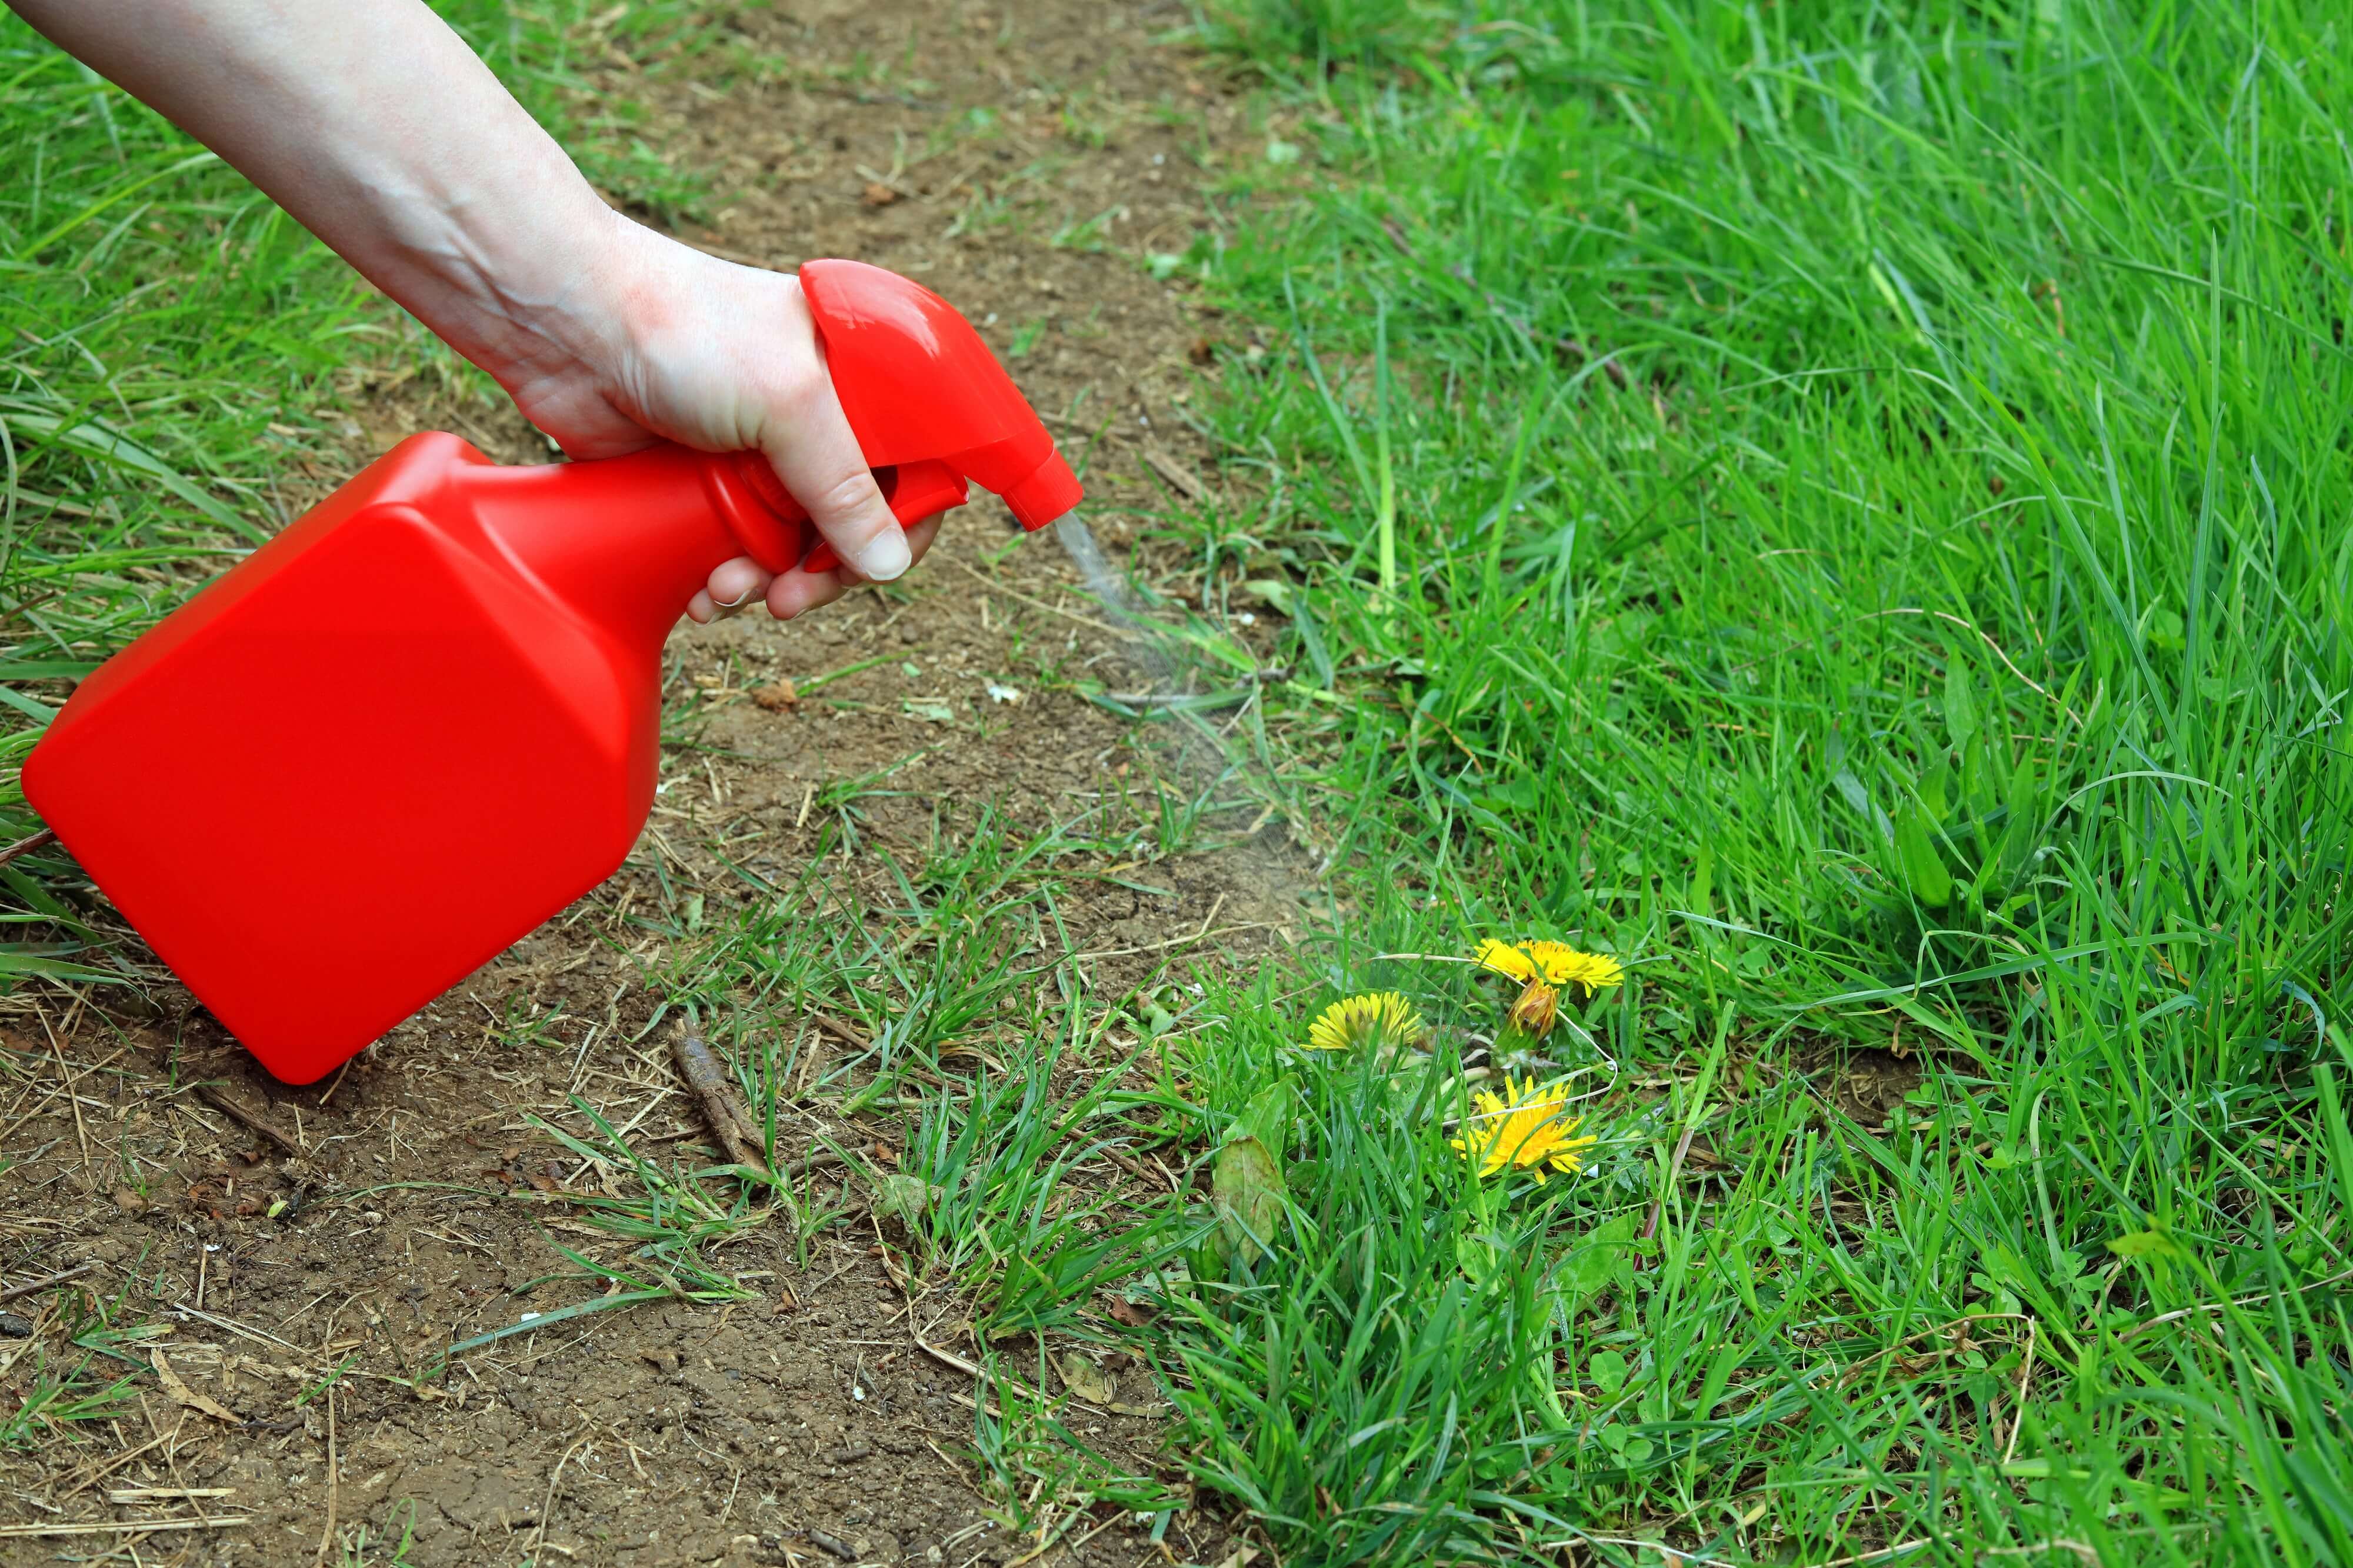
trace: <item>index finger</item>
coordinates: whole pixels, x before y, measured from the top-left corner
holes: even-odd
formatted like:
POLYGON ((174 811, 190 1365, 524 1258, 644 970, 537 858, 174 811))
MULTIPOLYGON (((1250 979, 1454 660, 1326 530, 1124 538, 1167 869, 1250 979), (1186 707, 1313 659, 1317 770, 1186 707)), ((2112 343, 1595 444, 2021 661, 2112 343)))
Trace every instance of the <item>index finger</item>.
POLYGON ((905 535, 885 502, 841 407, 820 358, 778 394, 762 426, 760 449, 787 490, 806 508, 818 530, 845 563, 869 581, 887 581, 904 574, 913 560, 905 535))

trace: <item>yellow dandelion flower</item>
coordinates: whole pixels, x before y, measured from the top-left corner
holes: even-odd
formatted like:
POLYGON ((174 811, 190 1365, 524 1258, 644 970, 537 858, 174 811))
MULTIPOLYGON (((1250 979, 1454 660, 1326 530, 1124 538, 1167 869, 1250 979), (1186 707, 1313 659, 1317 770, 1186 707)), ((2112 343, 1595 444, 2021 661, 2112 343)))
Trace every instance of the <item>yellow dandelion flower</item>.
POLYGON ((1483 1089, 1475 1096, 1476 1113, 1464 1123, 1463 1135, 1450 1141, 1456 1152, 1475 1162, 1482 1178, 1513 1167, 1529 1171, 1540 1185, 1546 1181, 1546 1168, 1572 1173, 1580 1165, 1580 1151, 1597 1142, 1593 1136, 1575 1136, 1580 1120, 1567 1113, 1569 1101, 1564 1081, 1539 1086, 1533 1079, 1523 1081, 1505 1076, 1504 1095, 1483 1089))
POLYGON ((1600 989, 1619 985, 1624 977, 1622 964, 1607 955, 1587 952, 1556 942, 1531 941, 1514 944, 1490 938, 1482 942, 1474 960, 1487 969, 1526 982, 1541 979, 1555 986, 1576 984, 1588 995, 1600 989))
POLYGON ((1310 1025, 1308 1049, 1338 1050, 1369 1045, 1378 1038, 1393 1046, 1409 1046, 1421 1039, 1424 1024, 1400 993, 1388 992, 1356 995, 1333 1004, 1310 1025))

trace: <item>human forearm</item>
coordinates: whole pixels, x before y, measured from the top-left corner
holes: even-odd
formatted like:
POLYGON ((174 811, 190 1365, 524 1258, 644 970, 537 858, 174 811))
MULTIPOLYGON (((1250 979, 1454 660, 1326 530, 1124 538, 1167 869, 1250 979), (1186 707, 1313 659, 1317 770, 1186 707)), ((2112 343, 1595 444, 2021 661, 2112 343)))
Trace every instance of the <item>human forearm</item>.
POLYGON ((663 438, 709 450, 759 449, 850 569, 768 574, 747 558, 722 566, 688 609, 699 620, 761 595, 777 616, 790 616, 838 595, 856 577, 896 577, 930 540, 928 527, 902 535, 883 502, 835 395, 797 279, 713 260, 609 211, 567 158, 463 42, 418 0, 5 0, 49 37, 203 140, 453 347, 501 381, 524 414, 577 458, 615 456, 663 438))
POLYGON ((585 297, 617 286, 616 247, 626 223, 608 211, 554 142, 529 118, 475 55, 419 0, 339 0, 332 6, 296 0, 10 0, 33 26, 210 145, 383 289, 459 350, 512 386, 553 352, 575 353, 576 345, 548 341, 598 329, 605 309, 585 297))

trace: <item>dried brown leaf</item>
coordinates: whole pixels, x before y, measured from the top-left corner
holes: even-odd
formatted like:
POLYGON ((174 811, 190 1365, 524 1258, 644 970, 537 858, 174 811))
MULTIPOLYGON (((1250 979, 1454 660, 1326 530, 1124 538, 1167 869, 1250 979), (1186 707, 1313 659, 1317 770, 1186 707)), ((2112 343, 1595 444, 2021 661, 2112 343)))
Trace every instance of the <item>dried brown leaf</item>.
POLYGON ((150 1347, 151 1365, 164 1394, 183 1406, 233 1426, 243 1426, 243 1418, 218 1402, 191 1388, 171 1366, 162 1347, 150 1347))

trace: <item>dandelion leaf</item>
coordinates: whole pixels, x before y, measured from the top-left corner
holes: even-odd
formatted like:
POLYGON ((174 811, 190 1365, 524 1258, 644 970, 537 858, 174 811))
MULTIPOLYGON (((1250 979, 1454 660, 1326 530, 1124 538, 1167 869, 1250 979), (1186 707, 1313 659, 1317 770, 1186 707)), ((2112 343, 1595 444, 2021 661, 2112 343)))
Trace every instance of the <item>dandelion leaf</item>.
POLYGON ((1245 1135, 1229 1140, 1219 1150, 1212 1173, 1212 1194, 1225 1245, 1232 1258, 1250 1260, 1270 1251, 1282 1212, 1285 1189, 1281 1165, 1258 1137, 1245 1135))
POLYGON ((1254 1139, 1277 1156, 1290 1147, 1291 1117, 1296 1093, 1289 1079, 1280 1079, 1261 1088, 1238 1114, 1229 1131, 1234 1140, 1254 1139))
POLYGON ((877 1212, 912 1224, 920 1219, 928 1209, 935 1196, 934 1189, 920 1176, 907 1173, 887 1173, 873 1182, 873 1205, 877 1212))
POLYGON ((1610 1286, 1631 1275, 1631 1247, 1637 1225, 1635 1215, 1628 1212, 1597 1227, 1564 1257, 1556 1276, 1556 1291, 1563 1311, 1573 1314, 1610 1286))

